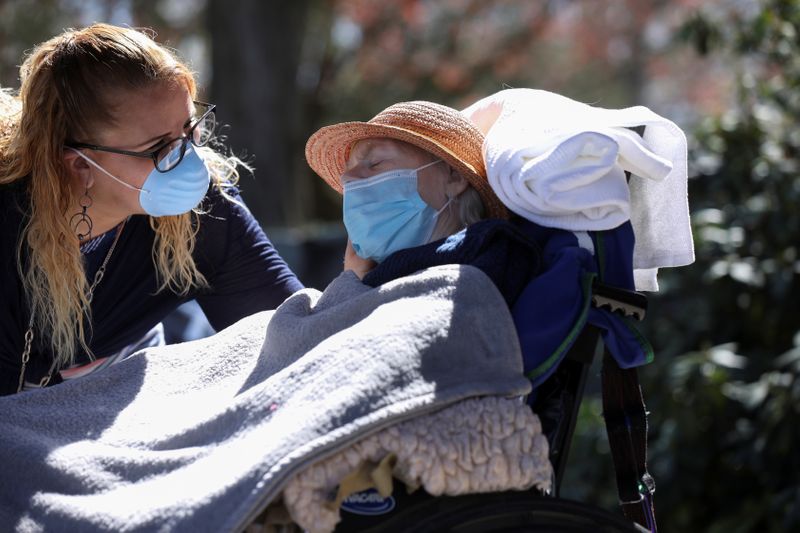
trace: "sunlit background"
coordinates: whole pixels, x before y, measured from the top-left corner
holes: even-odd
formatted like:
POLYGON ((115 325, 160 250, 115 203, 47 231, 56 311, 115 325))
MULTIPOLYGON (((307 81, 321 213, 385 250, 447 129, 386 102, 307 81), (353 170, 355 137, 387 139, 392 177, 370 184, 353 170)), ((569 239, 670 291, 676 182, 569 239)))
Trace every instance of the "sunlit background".
MULTIPOLYGON (((303 156, 304 141, 320 126, 347 120, 365 120, 396 101, 426 99, 460 108, 507 86, 548 89, 602 107, 647 106, 682 126, 690 143, 690 197, 697 256, 695 265, 661 273, 662 291, 651 298, 651 312, 643 329, 656 349, 656 362, 640 370, 650 415, 650 467, 657 481, 656 510, 663 531, 800 531, 800 359, 800 179, 798 175, 800 145, 800 3, 796 0, 611 0, 607 1, 411 0, 303 0, 281 1, 164 0, 158 1, 0 0, 0 86, 18 88, 18 67, 27 50, 65 28, 101 21, 153 29, 157 40, 176 49, 198 74, 202 98, 216 103, 229 149, 253 163, 255 173, 241 177, 242 196, 304 283, 321 289, 340 269, 345 234, 340 221, 340 198, 309 171, 303 156)), ((617 496, 595 388, 584 401, 563 495, 614 509, 617 496)))

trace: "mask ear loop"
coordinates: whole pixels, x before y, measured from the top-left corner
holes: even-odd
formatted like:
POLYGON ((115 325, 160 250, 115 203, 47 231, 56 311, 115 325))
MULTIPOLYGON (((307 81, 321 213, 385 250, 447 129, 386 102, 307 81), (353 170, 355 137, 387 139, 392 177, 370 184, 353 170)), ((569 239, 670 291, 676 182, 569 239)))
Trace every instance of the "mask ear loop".
POLYGON ((446 210, 450 206, 454 199, 451 195, 447 194, 447 201, 441 208, 436 211, 435 218, 436 222, 431 229, 430 234, 426 238, 424 242, 426 243, 431 242, 432 237, 436 232, 436 227, 438 226, 440 219, 440 214, 446 210))
MULTIPOLYGON (((448 207, 453 200, 453 197, 446 193, 447 201, 438 211, 437 209, 436 215, 437 219, 442 212, 448 207)), ((441 158, 436 160, 415 169, 416 174, 423 169, 444 161, 441 158)))
POLYGON ((101 166, 77 149, 72 147, 66 147, 73 151, 93 166, 122 185, 128 188, 136 191, 145 193, 150 194, 150 191, 146 189, 136 187, 136 186, 129 184, 118 178, 106 170, 101 166))
MULTIPOLYGON (((437 210, 435 215, 436 223, 431 230, 430 234, 425 240, 425 242, 430 242, 432 238, 436 231, 436 227, 439 222, 441 213, 445 211, 452 203, 454 199, 454 197, 447 193, 445 193, 447 198, 446 202, 441 208, 437 210)), ((444 161, 441 158, 436 160, 415 169, 417 173, 423 169, 444 161)))
POLYGON ((444 211, 449 207, 454 200, 454 197, 449 194, 446 194, 447 200, 446 202, 436 213, 437 218, 444 211))

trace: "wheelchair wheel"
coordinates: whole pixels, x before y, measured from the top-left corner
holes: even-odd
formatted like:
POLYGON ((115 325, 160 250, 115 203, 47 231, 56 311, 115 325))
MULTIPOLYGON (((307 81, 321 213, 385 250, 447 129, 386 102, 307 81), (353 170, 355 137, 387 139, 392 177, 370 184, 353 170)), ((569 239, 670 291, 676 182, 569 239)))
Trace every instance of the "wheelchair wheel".
POLYGON ((572 533, 605 532, 642 532, 646 530, 628 521, 621 516, 583 503, 557 498, 544 497, 530 492, 504 492, 453 497, 432 498, 417 505, 409 506, 387 519, 357 530, 366 533, 519 533, 554 531, 572 533))

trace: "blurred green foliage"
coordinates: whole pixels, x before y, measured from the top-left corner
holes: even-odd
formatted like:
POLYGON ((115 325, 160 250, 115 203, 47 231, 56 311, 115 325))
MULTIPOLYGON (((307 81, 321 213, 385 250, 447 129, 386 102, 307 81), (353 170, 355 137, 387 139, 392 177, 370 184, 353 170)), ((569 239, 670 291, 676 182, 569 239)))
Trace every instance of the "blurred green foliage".
MULTIPOLYGON (((706 118, 690 136, 690 192, 697 261, 692 267, 660 273, 662 291, 652 299, 646 334, 661 351, 655 363, 639 371, 650 416, 650 469, 657 481, 656 506, 658 522, 663 531, 758 532, 800 531, 800 334, 800 127, 800 0, 763 0, 754 11, 699 10, 688 19, 676 37, 693 46, 699 54, 721 57, 737 71, 737 104, 720 116, 706 118)), ((568 493, 604 505, 614 502, 613 475, 607 453, 602 467, 586 458, 603 451, 604 432, 597 398, 588 398, 583 407, 566 486, 577 486, 568 493)))

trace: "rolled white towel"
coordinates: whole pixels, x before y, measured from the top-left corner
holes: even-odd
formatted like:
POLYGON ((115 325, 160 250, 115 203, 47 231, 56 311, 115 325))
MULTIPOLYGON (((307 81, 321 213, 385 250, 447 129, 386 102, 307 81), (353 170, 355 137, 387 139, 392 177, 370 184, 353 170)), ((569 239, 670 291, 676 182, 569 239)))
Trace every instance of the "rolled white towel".
POLYGON ((593 131, 583 131, 570 136, 551 147, 520 144, 513 147, 504 142, 505 150, 492 150, 486 163, 493 169, 488 174, 490 184, 503 203, 515 213, 540 225, 578 231, 612 229, 630 218, 629 192, 622 169, 617 165, 618 145, 612 137, 593 131))
POLYGON ((686 137, 675 124, 642 106, 617 110, 594 107, 551 92, 531 89, 508 89, 480 100, 463 111, 485 134, 484 155, 489 181, 498 196, 510 210, 541 225, 576 231, 609 230, 630 219, 635 233, 634 261, 636 288, 642 290, 657 290, 656 274, 658 268, 690 264, 694 258, 687 197, 686 137), (643 138, 626 128, 646 125, 643 138), (624 170, 640 178, 626 182, 624 170))

